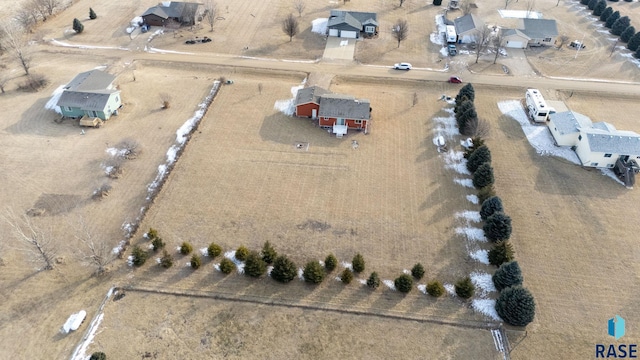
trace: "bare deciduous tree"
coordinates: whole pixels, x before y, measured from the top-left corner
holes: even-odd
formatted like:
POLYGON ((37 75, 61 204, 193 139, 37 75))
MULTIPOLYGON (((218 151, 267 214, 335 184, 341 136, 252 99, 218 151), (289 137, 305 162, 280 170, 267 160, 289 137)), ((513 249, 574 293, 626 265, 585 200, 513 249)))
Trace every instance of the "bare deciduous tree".
POLYGON ((405 1, 406 0, 399 0, 399 7, 403 7, 402 6, 405 1))
POLYGON ((295 8, 299 15, 300 18, 302 14, 303 13, 306 7, 304 0, 296 0, 294 4, 294 8, 295 8))
POLYGON ((258 88, 259 94, 261 94, 263 89, 263 85, 262 83, 258 83, 258 88))
POLYGON ((77 255, 84 264, 95 268, 95 275, 101 275, 107 270, 107 266, 115 259, 115 255, 105 239, 97 235, 95 230, 89 226, 84 217, 80 217, 74 227, 76 230, 75 238, 83 245, 78 248, 78 252, 77 255))
POLYGON ((486 139, 490 136, 490 132, 491 128, 489 121, 483 118, 478 118, 477 126, 475 130, 474 137, 479 137, 485 139, 486 139))
POLYGON ((528 0, 526 4, 526 18, 530 18, 531 15, 535 8, 535 0, 528 0))
POLYGON ((43 19, 41 20, 46 21, 49 15, 47 10, 43 3, 43 0, 32 0, 27 4, 43 19))
POLYGON ((495 55, 494 59, 493 64, 495 64, 500 53, 500 51, 504 37, 503 33, 503 29, 498 29, 494 32, 493 36, 492 41, 495 52, 495 55))
POLYGON ((10 52, 12 57, 19 62, 25 72, 26 75, 29 75, 29 71, 31 59, 29 55, 25 37, 25 31, 23 27, 14 22, 6 22, 0 25, 0 32, 2 32, 2 36, 0 36, 0 41, 2 41, 2 48, 10 52))
POLYGON ((471 12, 471 5, 470 0, 461 0, 459 4, 459 7, 463 14, 464 15, 470 14, 471 12))
POLYGON ((60 2, 57 0, 37 0, 40 4, 41 7, 46 10, 46 11, 50 16, 54 14, 55 9, 59 6, 60 2))
POLYGON ((509 4, 514 1, 512 0, 505 0, 505 9, 507 9, 509 4))
POLYGON ((405 40, 408 36, 409 29, 407 21, 399 18, 393 26, 393 33, 392 31, 393 37, 397 40, 398 44, 397 47, 399 48, 401 42, 405 40))
POLYGON ((299 30, 299 26, 298 21, 293 15, 294 14, 289 14, 283 21, 282 25, 282 29, 284 33, 290 37, 290 41, 291 43, 293 37, 297 34, 299 30))
POLYGON ((212 33, 217 16, 218 10, 216 2, 213 0, 207 0, 205 3, 205 17, 207 21, 207 22, 210 26, 210 30, 212 33))
POLYGON ((476 58, 475 62, 477 65, 481 53, 485 51, 488 45, 490 36, 492 32, 491 28, 487 27, 483 27, 482 30, 476 30, 476 58))
POLYGON ((25 30, 30 32, 32 28, 36 23, 37 19, 37 15, 32 17, 32 13, 28 10, 28 8, 23 6, 23 7, 19 9, 16 13, 14 18, 25 30))
POLYGON ((570 38, 566 35, 561 35, 558 39, 558 50, 562 49, 564 45, 569 39, 570 38))
POLYGON ((3 217, 6 222, 10 227, 13 233, 15 240, 20 244, 19 248, 21 248, 29 254, 32 260, 41 265, 41 269, 50 270, 54 268, 57 251, 57 247, 50 233, 45 231, 35 224, 31 218, 25 214, 21 216, 16 215, 11 209, 6 209, 5 213, 3 217))

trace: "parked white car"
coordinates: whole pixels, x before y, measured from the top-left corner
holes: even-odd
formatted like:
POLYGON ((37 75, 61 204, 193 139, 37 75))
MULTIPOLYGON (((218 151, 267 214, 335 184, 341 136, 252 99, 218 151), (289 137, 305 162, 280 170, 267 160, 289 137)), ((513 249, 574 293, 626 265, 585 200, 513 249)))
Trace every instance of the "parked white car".
POLYGON ((393 68, 397 70, 410 70, 412 67, 413 66, 409 63, 405 63, 403 62, 401 63, 396 63, 393 68))

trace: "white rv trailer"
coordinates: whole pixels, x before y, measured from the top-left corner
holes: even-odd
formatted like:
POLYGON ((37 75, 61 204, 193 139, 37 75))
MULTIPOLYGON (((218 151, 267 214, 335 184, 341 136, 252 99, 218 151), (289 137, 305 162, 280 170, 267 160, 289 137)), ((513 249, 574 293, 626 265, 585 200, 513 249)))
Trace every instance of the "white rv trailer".
POLYGON ((451 25, 447 25, 446 28, 446 39, 447 43, 456 43, 457 41, 457 36, 455 28, 455 26, 451 25))
POLYGON ((526 101, 527 111, 532 120, 536 122, 546 122, 549 118, 549 114, 556 112, 554 108, 548 106, 545 100, 538 89, 527 89, 525 96, 526 101))

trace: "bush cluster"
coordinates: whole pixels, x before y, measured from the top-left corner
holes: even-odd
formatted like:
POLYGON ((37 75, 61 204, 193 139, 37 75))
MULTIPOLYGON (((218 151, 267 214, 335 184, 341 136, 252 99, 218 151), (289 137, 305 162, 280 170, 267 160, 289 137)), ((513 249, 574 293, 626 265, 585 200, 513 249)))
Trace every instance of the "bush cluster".
POLYGON ((189 254, 193 251, 193 247, 190 243, 185 241, 185 242, 182 243, 179 249, 180 253, 184 255, 188 255, 189 254))

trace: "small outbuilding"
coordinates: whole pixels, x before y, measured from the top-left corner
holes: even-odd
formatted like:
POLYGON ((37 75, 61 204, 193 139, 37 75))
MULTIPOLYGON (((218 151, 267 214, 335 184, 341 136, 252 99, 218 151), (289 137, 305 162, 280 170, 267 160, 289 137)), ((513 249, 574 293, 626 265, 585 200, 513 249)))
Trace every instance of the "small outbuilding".
POLYGON ((59 107, 61 112, 64 117, 75 118, 81 118, 85 116, 92 118, 98 118, 102 120, 108 120, 111 115, 117 115, 118 110, 122 105, 120 91, 113 84, 115 76, 96 69, 89 71, 80 73, 68 84, 65 87, 56 105, 59 107))

